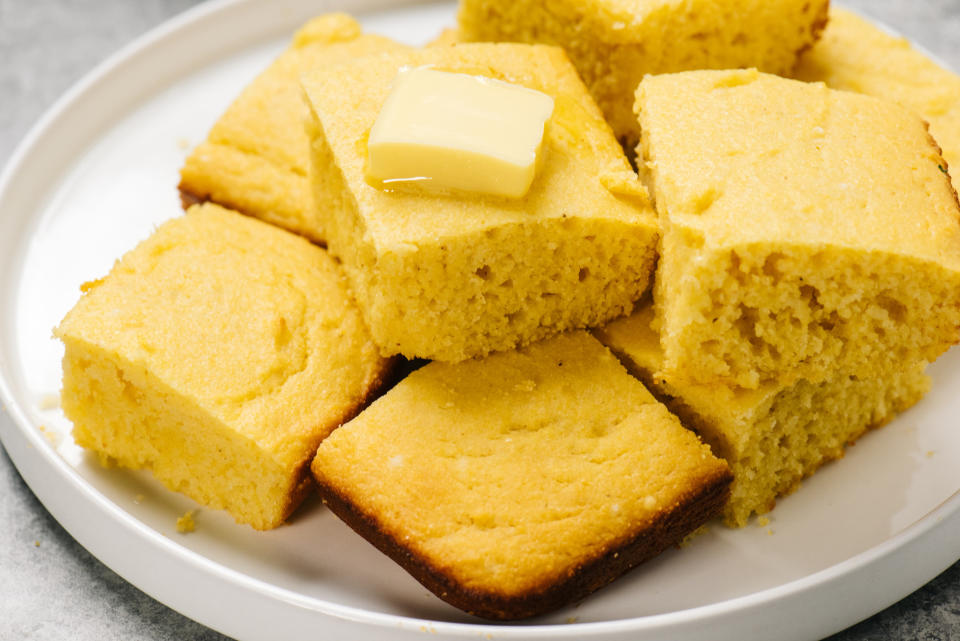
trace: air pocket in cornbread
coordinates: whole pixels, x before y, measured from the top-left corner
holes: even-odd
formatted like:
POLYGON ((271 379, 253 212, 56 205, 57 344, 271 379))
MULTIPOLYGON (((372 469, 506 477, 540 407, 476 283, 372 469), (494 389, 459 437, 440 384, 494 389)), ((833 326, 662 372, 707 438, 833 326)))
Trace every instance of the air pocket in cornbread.
POLYGON ((734 476, 730 498, 723 510, 725 523, 736 528, 745 525, 751 515, 770 512, 778 498, 795 490, 804 478, 814 473, 822 464, 844 455, 844 448, 869 429, 880 427, 922 398, 931 384, 924 372, 926 363, 906 363, 887 371, 873 370, 867 375, 837 372, 816 384, 802 379, 784 387, 769 383, 753 390, 719 385, 673 383, 660 373, 663 357, 657 332, 651 327, 654 320, 652 306, 642 304, 635 313, 594 332, 663 403, 712 447, 714 453, 728 461, 734 476))
POLYGON ((458 38, 464 41, 508 41, 559 45, 565 49, 618 136, 632 146, 639 138, 639 129, 632 111, 634 91, 644 75, 699 69, 754 67, 780 75, 792 70, 800 52, 814 44, 827 19, 828 0, 698 0, 678 3, 674 0, 486 0, 460 0, 458 38))
POLYGON ((262 530, 277 526, 290 514, 311 486, 307 467, 320 441, 358 411, 386 375, 390 363, 381 358, 347 290, 341 270, 325 251, 290 233, 208 203, 160 226, 153 235, 119 260, 107 276, 86 286, 82 297, 54 332, 64 343, 62 407, 72 423, 76 443, 129 468, 148 468, 161 483, 210 507, 225 509, 238 521, 262 530))
POLYGON ((941 67, 921 52, 913 48, 907 40, 893 36, 852 13, 838 8, 831 8, 828 26, 819 42, 802 55, 793 75, 799 80, 824 82, 831 88, 854 91, 894 101, 914 111, 929 123, 931 133, 942 149, 944 158, 952 170, 954 188, 960 187, 960 77, 941 67))
POLYGON ((559 48, 527 45, 474 44, 365 58, 351 64, 305 73, 302 81, 313 115, 312 177, 316 206, 327 215, 328 249, 342 260, 374 338, 386 353, 454 362, 532 342, 567 329, 594 326, 627 312, 649 285, 658 234, 655 217, 643 187, 566 56, 559 48), (374 186, 366 180, 367 137, 401 68, 424 67, 500 80, 543 92, 555 100, 541 147, 536 176, 525 196, 514 199, 475 194, 447 195, 418 194, 374 186))
POLYGON ((205 140, 192 151, 181 170, 180 188, 185 204, 209 200, 303 235, 317 242, 326 241, 321 218, 312 207, 308 180, 309 140, 303 126, 304 108, 298 79, 300 74, 309 69, 333 65, 367 54, 406 50, 404 46, 384 37, 362 33, 360 25, 347 15, 336 13, 315 18, 299 29, 288 48, 243 91, 214 125, 205 140))
POLYGON ((496 619, 512 619, 539 614, 577 600, 682 539, 718 512, 728 494, 729 468, 630 376, 608 350, 586 332, 573 332, 509 352, 455 364, 433 362, 416 371, 323 442, 312 465, 324 501, 341 518, 441 598, 470 613, 496 619))
POLYGON ((802 377, 815 384, 842 370, 865 380, 898 364, 932 361, 960 338, 960 209, 938 149, 920 118, 891 102, 746 70, 689 72, 646 77, 637 91, 644 168, 652 182, 663 238, 654 295, 664 356, 663 371, 672 379, 711 384, 721 382, 754 389, 766 381, 787 384, 802 377))

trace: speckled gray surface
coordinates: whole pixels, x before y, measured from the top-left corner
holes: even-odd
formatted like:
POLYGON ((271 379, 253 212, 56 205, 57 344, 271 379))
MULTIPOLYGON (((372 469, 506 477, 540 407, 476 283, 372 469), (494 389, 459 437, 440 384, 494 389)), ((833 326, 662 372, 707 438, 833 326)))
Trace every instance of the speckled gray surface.
MULTIPOLYGON (((94 558, 68 535, 33 496, 4 452, 0 448, 0 639, 106 641, 131 639, 218 641, 227 638, 182 616, 136 589, 94 558)), ((190 0, 45 0, 0 0, 0 165, 4 165, 33 122, 67 88, 106 56, 161 21, 197 3, 190 0)), ((960 640, 960 562, 913 594, 871 618, 831 637, 831 641, 960 640)), ((960 71, 960 0, 848 0, 845 4, 889 24, 960 71)), ((0 410, 0 421, 12 420, 0 410)))

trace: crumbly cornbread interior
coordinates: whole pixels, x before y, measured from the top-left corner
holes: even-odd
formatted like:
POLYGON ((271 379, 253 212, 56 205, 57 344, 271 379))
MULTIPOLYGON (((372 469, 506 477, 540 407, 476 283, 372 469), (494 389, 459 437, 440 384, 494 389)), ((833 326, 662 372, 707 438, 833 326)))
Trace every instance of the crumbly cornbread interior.
POLYGON ((347 291, 340 269, 325 252, 302 238, 208 203, 162 225, 154 234, 118 261, 106 278, 88 284, 83 296, 54 332, 65 344, 62 408, 74 425, 75 442, 129 468, 149 468, 162 483, 210 507, 226 509, 236 520, 260 529, 275 527, 287 517, 309 487, 307 465, 322 438, 354 414, 383 377, 389 365, 379 355, 347 291))
POLYGON ((382 353, 454 361, 523 345, 566 329, 596 325, 625 313, 648 287, 655 257, 657 228, 648 197, 597 108, 561 50, 545 46, 478 44, 435 48, 403 54, 365 58, 348 64, 303 75, 303 86, 314 116, 312 138, 314 198, 328 204, 329 249, 342 260, 364 314, 382 353), (430 196, 380 189, 365 182, 365 139, 400 67, 420 66, 496 78, 544 92, 555 99, 554 112, 547 126, 538 173, 524 198, 430 196))
POLYGON ((932 360, 957 341, 960 324, 960 210, 937 148, 921 120, 893 103, 749 71, 704 71, 649 77, 638 88, 637 105, 643 127, 642 156, 651 180, 663 233, 655 292, 665 371, 675 378, 707 383, 722 382, 754 388, 768 379, 786 383, 802 377, 817 383, 839 369, 868 378, 899 364, 932 360))
POLYGON ((299 82, 300 74, 310 69, 338 64, 368 54, 403 51, 409 48, 384 37, 363 32, 358 22, 346 14, 332 13, 312 19, 297 31, 287 49, 247 86, 212 127, 206 140, 193 149, 181 169, 179 187, 187 203, 209 200, 289 230, 321 243, 326 240, 322 214, 313 206, 308 178, 309 140, 303 124, 305 113, 299 82))
POLYGON ((743 527, 751 516, 771 511, 779 497, 791 493, 824 463, 842 457, 845 447, 869 429, 880 427, 924 397, 930 386, 924 362, 903 364, 884 372, 874 371, 867 375, 839 372, 816 384, 802 379, 784 386, 769 383, 754 389, 671 381, 662 374, 663 356, 658 334, 654 329, 654 311, 649 303, 639 305, 634 313, 593 332, 687 426, 695 431, 710 445, 714 453, 728 462, 735 478, 723 514, 727 526, 743 527))
POLYGON ((642 532, 656 541, 658 523, 673 511, 681 512, 703 490, 727 478, 727 467, 633 378, 608 350, 585 332, 573 332, 513 351, 454 364, 434 362, 416 371, 322 443, 311 468, 321 484, 355 506, 371 523, 430 568, 452 578, 460 591, 471 593, 480 601, 536 595, 567 580, 590 562, 615 551, 642 532))
POLYGON ((668 0, 572 0, 461 0, 458 14, 459 38, 465 41, 508 41, 551 44, 564 47, 617 135, 633 144, 639 139, 639 127, 632 110, 633 94, 643 75, 689 70, 752 67, 780 75, 790 72, 795 64, 799 53, 814 44, 826 20, 828 0, 700 0, 689 2, 668 0))

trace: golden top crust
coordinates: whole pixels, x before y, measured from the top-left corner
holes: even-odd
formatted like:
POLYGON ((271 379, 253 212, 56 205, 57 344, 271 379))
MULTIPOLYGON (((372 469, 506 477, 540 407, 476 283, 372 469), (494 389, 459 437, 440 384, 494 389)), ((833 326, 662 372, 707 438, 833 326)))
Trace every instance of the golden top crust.
POLYGON ((212 127, 207 139, 193 150, 181 171, 180 189, 198 200, 210 200, 268 221, 321 242, 326 240, 322 222, 312 210, 307 179, 309 160, 309 139, 303 124, 305 109, 298 80, 300 74, 309 69, 334 65, 377 52, 403 51, 408 48, 382 36, 363 34, 359 24, 346 14, 336 13, 314 18, 297 31, 289 48, 249 84, 212 127))
POLYGON ((375 521, 378 527, 430 566, 472 593, 510 598, 537 593, 573 575, 578 568, 612 551, 656 522, 664 514, 728 474, 726 464, 718 460, 632 377, 605 348, 585 332, 574 332, 518 350, 458 364, 431 363, 412 374, 322 444, 313 465, 315 476, 375 521))
POLYGON ((303 458, 304 444, 314 444, 353 412, 383 375, 388 362, 380 357, 346 289, 339 267, 323 250, 294 235, 211 204, 192 207, 185 216, 171 220, 117 262, 107 277, 86 286, 84 295, 55 331, 58 338, 95 345, 114 359, 131 364, 132 385, 144 387, 149 373, 265 450, 272 450, 279 463, 303 458))
POLYGON ((367 57, 337 68, 312 70, 301 78, 305 93, 362 216, 369 239, 380 247, 399 246, 539 220, 584 217, 623 221, 654 232, 655 224, 644 187, 639 183, 601 114, 561 49, 552 47, 505 44, 474 44, 434 48, 402 54, 367 57), (425 65, 444 70, 492 77, 536 89, 555 97, 555 111, 547 126, 541 166, 528 194, 522 199, 511 200, 483 197, 429 196, 390 192, 370 186, 364 179, 367 136, 400 67, 425 65))
POLYGON ((655 181, 657 205, 665 222, 715 248, 776 241, 793 246, 849 248, 902 255, 932 261, 953 270, 960 270, 960 211, 941 158, 922 121, 897 105, 866 96, 831 90, 820 84, 809 84, 746 70, 690 72, 646 78, 637 91, 637 106, 643 131, 643 153, 655 181))
POLYGON ((461 0, 458 13, 459 37, 465 41, 526 42, 559 45, 565 49, 619 138, 629 145, 639 140, 640 130, 632 112, 633 95, 643 76, 696 69, 725 69, 755 67, 771 73, 785 74, 792 70, 800 52, 814 44, 826 20, 829 0, 554 0, 461 0))
POLYGON ((800 58, 794 77, 807 81, 822 81, 832 88, 859 92, 894 101, 912 110, 929 122, 931 133, 943 150, 943 155, 950 166, 955 188, 960 186, 960 77, 941 67, 922 53, 912 48, 907 40, 890 35, 849 11, 832 8, 828 26, 819 42, 800 58))

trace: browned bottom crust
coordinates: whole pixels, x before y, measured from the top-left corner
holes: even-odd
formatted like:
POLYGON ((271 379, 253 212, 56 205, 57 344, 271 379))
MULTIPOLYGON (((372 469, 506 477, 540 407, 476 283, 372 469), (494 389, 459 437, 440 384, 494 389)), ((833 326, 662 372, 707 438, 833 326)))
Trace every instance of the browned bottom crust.
POLYGON ((726 471, 663 514, 645 530, 610 548, 602 555, 571 569, 566 578, 533 592, 517 595, 505 595, 474 590, 467 588, 395 539, 380 527, 375 517, 366 514, 355 504, 335 489, 318 480, 317 486, 324 503, 355 531, 396 562, 439 598, 470 614, 494 620, 512 620, 540 615, 579 600, 617 578, 639 564, 680 543, 682 539, 718 514, 728 498, 732 476, 726 471))
POLYGON ((203 197, 187 190, 181 185, 179 188, 180 199, 182 208, 187 211, 192 205, 201 204, 208 201, 210 198, 203 197))

